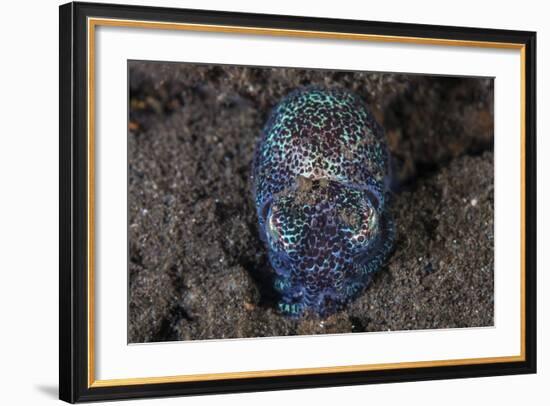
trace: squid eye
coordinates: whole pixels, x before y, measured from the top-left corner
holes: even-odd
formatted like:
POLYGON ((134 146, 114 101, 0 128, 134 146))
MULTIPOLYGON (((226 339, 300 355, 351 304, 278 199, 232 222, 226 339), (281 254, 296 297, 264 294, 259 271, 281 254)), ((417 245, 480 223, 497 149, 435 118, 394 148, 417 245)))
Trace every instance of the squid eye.
POLYGON ((264 222, 267 222, 267 217, 271 208, 272 199, 271 201, 271 199, 266 202, 263 205, 260 211, 260 215, 264 222))
POLYGON ((275 218, 274 214, 273 207, 269 207, 269 208, 266 215, 266 226, 268 233, 270 237, 273 241, 278 241, 280 237, 280 235, 275 222, 275 218))
POLYGON ((370 207, 366 207, 364 211, 362 212, 361 219, 354 228, 354 232, 352 237, 352 241, 360 248, 366 245, 375 237, 378 232, 378 228, 379 216, 377 212, 374 208, 370 207))
POLYGON ((371 210, 371 214, 369 217, 368 224, 368 228, 371 230, 376 230, 378 229, 379 221, 379 215, 377 210, 371 210))
POLYGON ((380 207, 380 200, 377 194, 377 193, 374 192, 368 189, 367 189, 364 191, 368 198, 370 203, 374 208, 376 210, 378 210, 380 207))

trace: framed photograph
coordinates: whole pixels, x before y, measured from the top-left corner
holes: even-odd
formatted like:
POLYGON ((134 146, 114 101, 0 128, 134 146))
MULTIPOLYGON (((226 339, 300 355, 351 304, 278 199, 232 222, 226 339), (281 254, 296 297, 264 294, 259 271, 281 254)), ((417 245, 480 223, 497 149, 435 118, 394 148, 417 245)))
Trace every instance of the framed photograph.
POLYGON ((535 32, 531 32, 82 3, 70 3, 60 7, 60 399, 70 402, 314 387, 530 373, 536 372, 536 285, 535 32))

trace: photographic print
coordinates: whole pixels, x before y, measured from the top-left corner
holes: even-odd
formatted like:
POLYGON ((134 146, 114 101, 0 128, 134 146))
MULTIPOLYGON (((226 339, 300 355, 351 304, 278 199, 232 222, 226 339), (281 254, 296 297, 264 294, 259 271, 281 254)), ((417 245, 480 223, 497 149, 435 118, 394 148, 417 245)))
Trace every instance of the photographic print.
POLYGON ((493 163, 494 93, 493 78, 276 67, 133 61, 128 61, 128 343, 133 343, 460 328, 494 326, 494 167, 493 163))
POLYGON ((304 388, 535 373, 536 367, 536 32, 302 17, 139 6, 69 3, 60 7, 60 206, 59 363, 60 399, 71 402, 304 388))

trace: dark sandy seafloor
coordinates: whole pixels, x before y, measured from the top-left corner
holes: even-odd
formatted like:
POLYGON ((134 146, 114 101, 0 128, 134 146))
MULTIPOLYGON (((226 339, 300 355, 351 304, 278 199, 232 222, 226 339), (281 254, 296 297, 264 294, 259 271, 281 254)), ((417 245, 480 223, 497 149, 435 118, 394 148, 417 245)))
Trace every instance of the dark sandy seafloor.
POLYGON ((399 330, 493 326, 494 302, 493 275, 493 84, 492 79, 431 77, 412 75, 321 71, 298 69, 249 68, 134 62, 129 62, 130 107, 128 140, 129 180, 129 343, 143 342, 399 330), (311 85, 345 87, 362 97, 385 129, 400 187, 391 200, 397 231, 395 251, 364 293, 346 309, 327 318, 290 319, 276 313, 276 296, 270 284, 270 269, 265 248, 259 238, 256 215, 250 187, 250 168, 255 146, 270 109, 292 89, 311 85))

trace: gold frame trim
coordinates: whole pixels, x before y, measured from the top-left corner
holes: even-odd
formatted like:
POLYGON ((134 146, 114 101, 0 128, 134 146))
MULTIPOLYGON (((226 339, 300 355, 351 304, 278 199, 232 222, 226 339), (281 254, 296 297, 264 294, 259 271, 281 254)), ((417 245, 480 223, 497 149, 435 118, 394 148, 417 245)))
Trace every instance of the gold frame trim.
POLYGON ((133 20, 100 18, 88 18, 87 25, 88 61, 87 66, 88 78, 88 197, 88 264, 87 275, 88 297, 88 388, 94 388, 133 385, 169 383, 231 379, 257 378, 350 372, 389 370, 401 368, 415 368, 515 362, 522 362, 526 360, 525 280, 525 173, 526 111, 525 79, 526 49, 525 44, 413 37, 300 30, 201 24, 173 23, 133 20), (521 235, 520 304, 520 354, 515 356, 489 357, 461 359, 372 364, 324 367, 198 374, 152 377, 95 380, 95 339, 94 335, 95 281, 94 274, 95 208, 94 204, 95 190, 95 32, 96 26, 124 27, 203 32, 210 32, 307 38, 353 40, 363 41, 441 46, 453 46, 520 50, 521 114, 520 118, 521 156, 521 235))

